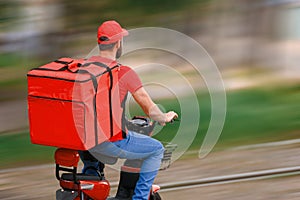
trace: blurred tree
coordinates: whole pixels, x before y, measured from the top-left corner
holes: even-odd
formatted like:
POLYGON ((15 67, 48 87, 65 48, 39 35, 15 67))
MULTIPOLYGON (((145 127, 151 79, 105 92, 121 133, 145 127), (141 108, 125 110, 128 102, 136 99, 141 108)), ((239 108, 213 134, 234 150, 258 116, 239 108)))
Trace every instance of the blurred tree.
POLYGON ((166 0, 162 1, 158 0, 145 1, 135 0, 111 1, 107 0, 91 0, 87 1, 81 0, 74 1, 66 0, 12 0, 10 1, 0 1, 0 18, 2 30, 6 29, 5 33, 0 36, 0 47, 3 52, 10 52, 15 53, 19 51, 25 54, 51 59, 62 55, 66 52, 73 54, 79 54, 81 53, 77 50, 95 41, 91 36, 97 28, 99 24, 106 20, 113 19, 117 20, 127 28, 133 27, 150 26, 162 26, 168 28, 176 29, 191 34, 195 29, 194 25, 191 21, 196 20, 200 20, 198 16, 202 14, 199 10, 202 10, 204 4, 213 0, 166 0))
POLYGON ((20 18, 18 10, 20 9, 20 6, 19 2, 15 1, 0 1, 0 26, 2 31, 4 31, 4 29, 8 28, 11 23, 19 19, 20 18))
POLYGON ((204 2, 208 0, 202 0, 198 1, 192 0, 184 0, 186 1, 178 0, 163 0, 165 1, 157 0, 144 1, 136 0, 126 0, 113 4, 113 6, 119 7, 123 7, 125 6, 132 9, 140 9, 147 13, 152 13, 165 12, 171 12, 175 11, 182 10, 196 3, 197 2, 204 2))
POLYGON ((62 0, 63 4, 66 8, 64 13, 66 17, 67 23, 67 27, 71 28, 79 25, 79 26, 87 28, 91 26, 97 25, 103 21, 110 19, 115 19, 122 23, 124 23, 128 26, 155 25, 164 18, 171 18, 177 14, 188 13, 186 9, 206 3, 212 0, 164 0, 165 1, 157 0, 146 1, 136 0, 132 0, 114 1, 104 0, 100 1, 96 0, 82 1, 84 0, 76 1, 62 0))

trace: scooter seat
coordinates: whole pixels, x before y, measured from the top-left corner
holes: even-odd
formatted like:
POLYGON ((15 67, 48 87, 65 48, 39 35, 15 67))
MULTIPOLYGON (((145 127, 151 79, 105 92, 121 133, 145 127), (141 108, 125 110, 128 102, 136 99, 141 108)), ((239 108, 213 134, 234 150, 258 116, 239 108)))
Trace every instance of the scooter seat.
MULTIPOLYGON (((81 174, 77 174, 76 177, 78 181, 99 181, 103 180, 103 177, 95 176, 96 175, 81 174)), ((72 173, 63 173, 61 177, 62 180, 73 181, 74 181, 74 177, 72 173)))

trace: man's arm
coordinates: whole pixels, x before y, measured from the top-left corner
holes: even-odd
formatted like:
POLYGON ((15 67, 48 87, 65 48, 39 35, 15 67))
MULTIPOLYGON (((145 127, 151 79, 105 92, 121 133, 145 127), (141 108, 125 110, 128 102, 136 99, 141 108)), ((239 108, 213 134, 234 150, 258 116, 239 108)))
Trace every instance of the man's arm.
POLYGON ((163 113, 159 108, 152 100, 149 95, 143 87, 141 87, 132 94, 135 100, 141 107, 145 113, 147 115, 152 119, 158 122, 162 125, 165 125, 165 123, 169 122, 173 119, 177 118, 178 116, 174 111, 170 111, 167 113, 163 113))

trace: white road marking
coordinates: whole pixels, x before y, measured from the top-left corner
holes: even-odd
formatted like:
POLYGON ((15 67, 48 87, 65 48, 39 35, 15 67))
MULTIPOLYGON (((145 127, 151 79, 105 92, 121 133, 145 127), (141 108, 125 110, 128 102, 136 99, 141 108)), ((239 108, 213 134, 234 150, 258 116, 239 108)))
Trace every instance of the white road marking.
POLYGON ((271 147, 287 145, 295 144, 300 143, 300 139, 294 139, 290 140, 286 140, 274 142, 263 143, 259 144, 247 145, 231 148, 231 150, 243 150, 259 148, 267 147, 271 147))

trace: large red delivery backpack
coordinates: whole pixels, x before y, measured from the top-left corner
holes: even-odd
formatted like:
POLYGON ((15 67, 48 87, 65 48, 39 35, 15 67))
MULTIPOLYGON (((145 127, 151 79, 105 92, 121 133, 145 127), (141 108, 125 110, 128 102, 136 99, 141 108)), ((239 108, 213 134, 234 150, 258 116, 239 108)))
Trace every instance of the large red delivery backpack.
POLYGON ((69 58, 61 58, 61 59, 31 70, 27 73, 28 81, 28 108, 30 128, 30 134, 32 143, 43 145, 60 147, 78 150, 87 150, 104 141, 109 140, 122 132, 121 124, 122 112, 118 93, 117 85, 119 66, 108 66, 99 62, 90 62, 82 59, 76 60, 69 58))

